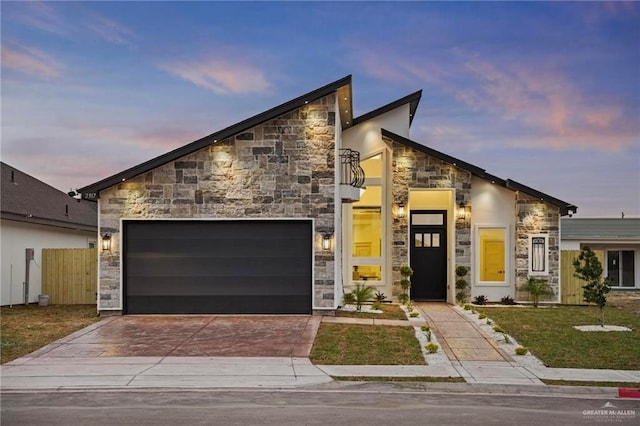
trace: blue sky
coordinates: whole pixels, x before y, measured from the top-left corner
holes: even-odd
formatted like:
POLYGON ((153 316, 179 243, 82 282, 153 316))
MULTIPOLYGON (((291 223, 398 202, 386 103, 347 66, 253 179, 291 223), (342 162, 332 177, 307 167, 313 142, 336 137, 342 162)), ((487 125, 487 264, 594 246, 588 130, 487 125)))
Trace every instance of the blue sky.
POLYGON ((254 115, 346 75, 353 74, 354 111, 357 116, 423 88, 423 96, 411 130, 411 139, 479 166, 500 177, 512 179, 579 206, 578 217, 640 216, 640 3, 623 2, 213 2, 5 2, 0 2, 2 47, 2 160, 60 189, 82 187, 254 115))

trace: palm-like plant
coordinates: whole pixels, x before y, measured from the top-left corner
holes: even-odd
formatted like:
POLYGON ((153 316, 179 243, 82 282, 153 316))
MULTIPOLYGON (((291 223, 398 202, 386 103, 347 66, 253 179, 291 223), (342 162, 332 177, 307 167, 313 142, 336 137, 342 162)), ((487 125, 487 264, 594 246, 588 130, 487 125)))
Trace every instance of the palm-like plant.
POLYGON ((354 297, 354 302, 356 306, 357 311, 361 311, 361 308, 364 303, 372 300, 374 294, 375 288, 371 286, 367 286, 362 284, 357 284, 355 289, 351 292, 354 297))

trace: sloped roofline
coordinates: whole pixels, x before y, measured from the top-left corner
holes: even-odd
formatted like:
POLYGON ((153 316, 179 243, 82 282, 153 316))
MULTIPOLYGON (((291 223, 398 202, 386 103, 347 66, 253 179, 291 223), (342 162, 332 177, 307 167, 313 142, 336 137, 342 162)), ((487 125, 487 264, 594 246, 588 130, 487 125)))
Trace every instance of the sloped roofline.
POLYGON ((410 126, 412 122, 422 95, 422 90, 419 90, 402 98, 376 109, 353 119, 353 124, 354 126, 372 119, 402 106, 406 104, 410 104, 410 126))
POLYGON ((93 232, 97 232, 97 212, 95 203, 72 198, 67 194, 36 178, 4 162, 0 162, 1 174, 0 184, 1 188, 0 193, 0 218, 12 221, 28 223, 93 232))
POLYGON ((487 173, 484 169, 420 144, 389 131, 385 129, 381 129, 382 136, 387 137, 397 142, 421 152, 467 171, 473 175, 495 184, 499 185, 513 191, 519 191, 558 207, 562 216, 577 213, 577 206, 561 200, 510 179, 502 179, 496 176, 487 173))
POLYGON ((340 110, 342 123, 350 123, 352 115, 351 86, 352 76, 349 75, 268 110, 183 146, 94 183, 78 189, 83 198, 90 199, 98 198, 99 192, 110 187, 190 154, 208 146, 233 136, 285 114, 339 90, 340 97, 339 102, 346 102, 346 106, 340 110))

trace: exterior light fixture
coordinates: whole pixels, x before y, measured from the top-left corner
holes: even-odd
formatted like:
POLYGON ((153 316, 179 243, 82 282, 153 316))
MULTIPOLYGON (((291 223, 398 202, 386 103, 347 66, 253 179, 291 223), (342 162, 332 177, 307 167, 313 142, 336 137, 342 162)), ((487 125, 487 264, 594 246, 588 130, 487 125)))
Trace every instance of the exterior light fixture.
POLYGON ((106 233, 102 235, 102 250, 105 251, 110 251, 111 247, 111 235, 108 233, 106 233))
POLYGON ((331 243, 332 235, 330 234, 324 234, 323 236, 322 243, 322 247, 323 251, 330 251, 331 247, 331 243))
POLYGON ((470 206, 465 205, 463 202, 460 202, 458 206, 457 212, 457 216, 458 220, 463 221, 467 220, 468 217, 470 213, 470 206))
POLYGON ((405 216, 405 208, 404 203, 400 202, 397 206, 397 214, 398 218, 404 218, 405 216))

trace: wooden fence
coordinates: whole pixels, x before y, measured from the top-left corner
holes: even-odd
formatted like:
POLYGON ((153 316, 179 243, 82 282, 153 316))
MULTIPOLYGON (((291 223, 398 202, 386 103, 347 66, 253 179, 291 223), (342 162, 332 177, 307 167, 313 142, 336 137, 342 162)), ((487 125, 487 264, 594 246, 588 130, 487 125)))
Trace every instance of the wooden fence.
POLYGON ((49 295, 49 304, 95 304, 97 288, 97 249, 93 248, 86 249, 42 249, 42 294, 49 295))
MULTIPOLYGON (((586 284, 584 281, 574 277, 574 273, 573 260, 579 256, 580 252, 579 250, 561 250, 561 263, 562 267, 560 279, 561 281, 561 303, 564 304, 575 305, 586 304, 583 297, 584 291, 582 287, 586 284)), ((593 250, 599 260, 604 268, 604 250, 593 250)))

